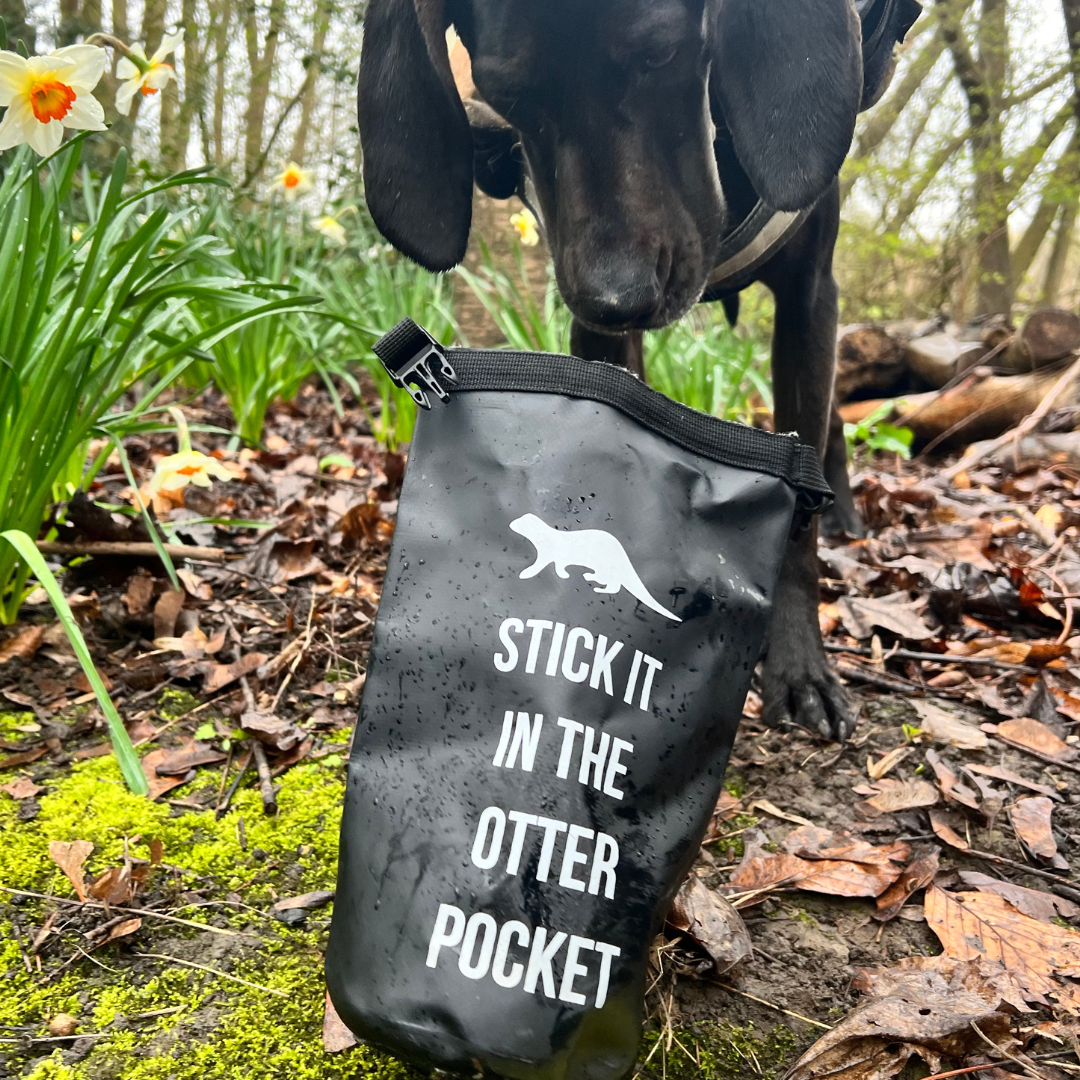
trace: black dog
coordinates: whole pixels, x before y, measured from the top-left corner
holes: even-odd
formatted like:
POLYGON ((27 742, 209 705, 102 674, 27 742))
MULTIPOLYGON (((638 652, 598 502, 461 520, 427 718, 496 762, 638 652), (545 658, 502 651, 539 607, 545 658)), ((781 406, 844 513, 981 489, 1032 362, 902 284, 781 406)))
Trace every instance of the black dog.
MULTIPOLYGON (((812 0, 369 0, 359 81, 359 120, 367 201, 375 223, 395 246, 429 270, 447 270, 463 259, 470 229, 473 182, 497 198, 520 191, 543 221, 560 289, 574 317, 571 341, 575 354, 642 370, 641 331, 678 320, 700 299, 722 299, 733 317, 739 288, 760 279, 776 296, 772 361, 776 429, 796 432, 823 454, 825 474, 837 495, 832 524, 856 533, 860 528, 848 484, 842 429, 832 399, 838 303, 831 262, 839 221, 838 173, 851 141, 857 113, 880 96, 892 73, 892 53, 921 8, 912 0, 812 0), (480 102, 464 107, 451 74, 444 31, 452 24, 467 49, 480 102)), ((816 530, 806 530, 791 543, 777 590, 764 671, 765 720, 776 725, 794 723, 842 740, 853 725, 845 694, 827 664, 818 627, 816 530)))

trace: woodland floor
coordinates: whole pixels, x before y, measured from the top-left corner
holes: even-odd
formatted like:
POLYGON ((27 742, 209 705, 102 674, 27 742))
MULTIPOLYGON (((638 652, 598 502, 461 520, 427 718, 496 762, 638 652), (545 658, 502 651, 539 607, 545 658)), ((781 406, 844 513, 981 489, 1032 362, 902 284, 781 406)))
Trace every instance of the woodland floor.
MULTIPOLYGON (((346 749, 362 683, 405 459, 378 450, 359 407, 336 418, 323 391, 313 388, 269 416, 265 450, 227 458, 237 479, 157 510, 177 526, 176 541, 226 548, 229 561, 189 563, 176 592, 153 561, 93 557, 69 568, 63 583, 153 783, 154 802, 125 792, 98 711, 47 602, 28 603, 0 650, 0 1077, 150 1080, 312 1080, 359 1075, 414 1076, 414 1072, 368 1046, 339 1049, 341 1032, 325 1026, 321 963, 331 912, 346 749), (268 813, 250 746, 257 736, 273 776, 275 812, 268 813), (271 527, 226 527, 204 519, 258 521, 271 527)), ((861 1003, 888 997, 888 976, 905 958, 940 956, 925 991, 969 989, 1013 1026, 1012 1060, 963 1039, 948 1044, 900 1026, 878 1045, 855 1031, 838 1053, 844 1080, 894 1076, 915 1046, 914 1076, 990 1062, 1046 1080, 1077 1072, 1075 1058, 1034 1065, 1028 1054, 1072 1052, 1080 952, 1072 953, 1080 892, 1071 868, 1080 860, 1080 778, 1073 729, 1080 720, 1080 637, 1072 636, 1072 599, 1080 593, 1078 472, 1049 464, 987 469, 942 489, 924 464, 894 465, 858 474, 855 487, 872 539, 822 549, 823 627, 860 712, 855 735, 845 747, 763 727, 752 692, 709 840, 694 873, 712 897, 727 893, 743 914, 755 955, 719 975, 706 950, 722 951, 706 918, 657 940, 641 1076, 776 1077, 861 1003), (971 896, 992 898, 978 929, 960 931, 949 913, 971 896), (955 968, 1003 955, 1013 982, 955 968), (994 886, 1004 881, 1033 890, 1002 899, 994 886), (873 899, 891 884, 904 905, 873 899)), ((72 540, 138 539, 137 532, 84 505, 72 540)), ((229 425, 222 402, 208 395, 185 408, 192 423, 229 425)), ((165 439, 130 447, 140 482, 172 445, 165 439)), ((91 492, 97 502, 124 504, 127 482, 117 468, 91 492)), ((194 432, 196 447, 221 450, 223 439, 194 432)))

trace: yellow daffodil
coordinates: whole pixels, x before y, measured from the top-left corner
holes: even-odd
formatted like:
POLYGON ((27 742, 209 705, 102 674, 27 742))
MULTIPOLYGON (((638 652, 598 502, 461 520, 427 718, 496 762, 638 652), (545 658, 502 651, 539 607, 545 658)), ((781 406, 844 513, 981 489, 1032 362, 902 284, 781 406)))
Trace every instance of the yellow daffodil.
POLYGON ((288 199, 294 199, 300 194, 310 189, 312 185, 311 174, 294 162, 290 161, 283 166, 283 170, 272 183, 270 187, 280 189, 288 199))
POLYGON ((175 72, 171 64, 165 62, 167 56, 175 51, 183 41, 184 33, 183 29, 174 34, 165 34, 159 47, 148 60, 142 46, 137 44, 130 47, 127 54, 117 63, 117 77, 122 81, 116 93, 115 104, 118 113, 127 116, 135 95, 140 92, 145 96, 153 95, 166 86, 171 79, 175 79, 175 72))
POLYGON ((212 483, 211 477, 225 481, 233 479, 232 474, 217 460, 194 450, 186 450, 159 460, 148 486, 149 494, 155 494, 161 491, 170 492, 179 490, 191 484, 202 487, 210 487, 212 483))
POLYGON ((535 246, 539 240, 539 235, 536 218, 529 209, 525 208, 521 212, 511 215, 510 220, 511 225, 517 230, 521 243, 526 246, 535 246))
POLYGON ((209 488, 212 483, 211 477, 225 481, 233 479, 233 474, 217 460, 192 449, 187 422, 183 413, 177 406, 170 406, 168 410, 177 425, 178 453, 159 459, 154 473, 146 489, 149 495, 155 495, 161 492, 178 492, 189 484, 209 488))
POLYGON ((105 130, 102 105, 90 93, 101 79, 106 65, 106 54, 102 48, 91 45, 74 45, 54 51, 48 55, 25 58, 14 52, 0 50, 0 107, 6 106, 6 112, 0 125, 0 151, 25 143, 44 158, 60 148, 64 128, 87 130, 105 130))
POLYGON ((336 217, 329 215, 324 215, 316 220, 313 224, 313 228, 334 243, 343 247, 347 245, 347 239, 345 229, 336 217))

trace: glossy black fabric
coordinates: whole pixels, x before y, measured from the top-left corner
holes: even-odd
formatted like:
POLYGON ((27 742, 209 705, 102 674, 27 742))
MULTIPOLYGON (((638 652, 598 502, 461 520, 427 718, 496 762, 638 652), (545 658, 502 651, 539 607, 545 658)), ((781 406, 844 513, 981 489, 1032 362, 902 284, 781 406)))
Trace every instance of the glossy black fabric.
POLYGON ((675 890, 691 864, 717 798, 762 636, 798 492, 780 477, 726 465, 684 449, 611 407, 582 397, 469 389, 420 416, 408 463, 349 770, 336 901, 326 965, 327 984, 338 1013, 357 1034, 417 1062, 474 1075, 478 1067, 521 1080, 618 1080, 632 1068, 640 1036, 647 950, 675 890))

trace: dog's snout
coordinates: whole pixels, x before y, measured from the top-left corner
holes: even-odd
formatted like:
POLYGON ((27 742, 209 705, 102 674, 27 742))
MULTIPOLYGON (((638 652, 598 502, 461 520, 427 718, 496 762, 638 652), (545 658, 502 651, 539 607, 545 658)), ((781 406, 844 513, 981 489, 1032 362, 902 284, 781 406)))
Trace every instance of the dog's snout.
POLYGON ((586 272, 574 275, 572 294, 568 299, 572 310, 587 322, 599 328, 616 330, 650 325, 663 305, 664 281, 660 275, 662 260, 644 260, 629 258, 607 260, 603 265, 586 265, 586 272))

